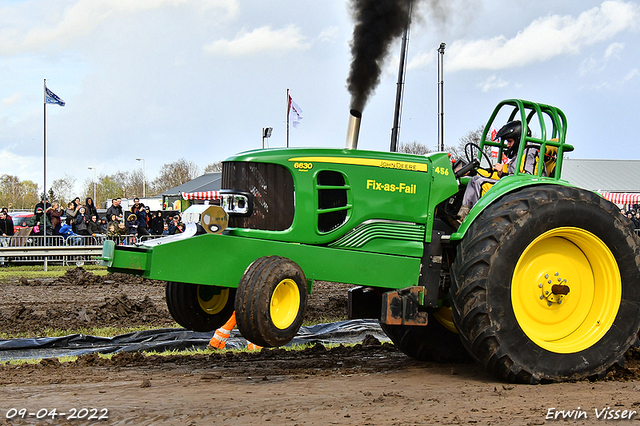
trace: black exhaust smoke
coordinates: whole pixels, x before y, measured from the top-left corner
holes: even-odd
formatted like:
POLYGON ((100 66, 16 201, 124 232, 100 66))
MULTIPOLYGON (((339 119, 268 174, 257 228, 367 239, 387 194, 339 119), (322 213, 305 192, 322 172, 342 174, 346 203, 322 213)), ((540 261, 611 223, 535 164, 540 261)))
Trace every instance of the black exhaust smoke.
POLYGON ((351 46, 352 60, 350 73, 347 82, 348 89, 351 95, 351 109, 362 112, 369 96, 372 94, 379 82, 383 62, 394 39, 402 35, 410 20, 409 12, 419 0, 352 0, 350 5, 351 11, 355 24, 351 46))

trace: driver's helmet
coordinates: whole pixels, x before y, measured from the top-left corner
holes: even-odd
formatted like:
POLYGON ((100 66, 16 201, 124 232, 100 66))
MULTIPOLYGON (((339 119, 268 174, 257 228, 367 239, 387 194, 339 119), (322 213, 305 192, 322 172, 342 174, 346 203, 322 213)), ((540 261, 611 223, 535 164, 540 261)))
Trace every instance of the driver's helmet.
MULTIPOLYGON (((514 145, 509 149, 505 150, 505 154, 510 158, 517 153, 521 137, 522 129, 522 124, 520 120, 516 120, 507 123, 498 131, 496 135, 496 139, 504 140, 510 138, 514 139, 514 145)), ((527 125, 527 136, 531 136, 531 131, 527 125)))

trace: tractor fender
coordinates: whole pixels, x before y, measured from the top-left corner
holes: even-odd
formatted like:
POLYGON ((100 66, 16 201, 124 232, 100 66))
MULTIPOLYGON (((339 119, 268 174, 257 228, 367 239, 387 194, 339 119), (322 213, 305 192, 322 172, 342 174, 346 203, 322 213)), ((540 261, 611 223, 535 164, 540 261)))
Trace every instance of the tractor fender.
POLYGON ((531 177, 531 175, 511 175, 501 179, 486 192, 474 206, 460 226, 450 237, 450 241, 459 241, 465 236, 466 232, 472 223, 477 219, 481 212, 494 203, 499 203, 501 198, 506 195, 520 190, 526 187, 543 184, 548 186, 549 184, 572 187, 576 187, 567 181, 559 179, 544 177, 531 177))

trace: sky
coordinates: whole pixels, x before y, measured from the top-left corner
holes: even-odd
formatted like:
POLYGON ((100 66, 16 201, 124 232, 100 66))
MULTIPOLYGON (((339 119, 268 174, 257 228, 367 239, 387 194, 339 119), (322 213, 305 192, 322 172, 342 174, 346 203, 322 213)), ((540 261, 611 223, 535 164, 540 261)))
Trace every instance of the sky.
MULTIPOLYGON (((8 174, 43 185, 44 116, 46 107, 47 183, 67 175, 75 177, 77 190, 92 176, 141 169, 143 157, 147 180, 154 180, 163 165, 182 158, 204 167, 239 152, 262 147, 261 128, 273 127, 268 147, 286 146, 287 88, 303 114, 299 127, 290 129, 290 147, 344 147, 349 115, 350 97, 346 85, 351 59, 350 44, 354 25, 347 0, 274 1, 270 0, 0 0, 0 174, 8 174), (66 106, 43 105, 44 78, 48 88, 66 102, 66 106)), ((640 107, 640 2, 625 0, 525 0, 424 0, 420 2, 410 30, 400 143, 418 142, 436 150, 438 129, 438 97, 437 48, 444 42, 444 145, 458 146, 461 137, 485 124, 496 104, 504 99, 520 98, 557 106, 568 116, 567 142, 575 146, 570 158, 640 159, 635 128, 640 107)), ((378 86, 364 108, 358 149, 389 151, 400 49, 399 39, 391 47, 378 86)))

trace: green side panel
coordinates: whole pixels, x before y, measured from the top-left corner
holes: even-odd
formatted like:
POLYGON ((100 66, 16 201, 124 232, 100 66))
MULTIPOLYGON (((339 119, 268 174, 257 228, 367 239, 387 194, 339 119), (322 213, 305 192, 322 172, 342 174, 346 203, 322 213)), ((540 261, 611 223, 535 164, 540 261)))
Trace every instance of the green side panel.
POLYGON ((381 221, 366 222, 356 228, 337 241, 329 245, 329 247, 345 249, 350 249, 380 253, 393 254, 417 257, 422 255, 424 248, 425 226, 417 224, 385 221, 381 221))
POLYGON ((113 250, 111 254, 112 258, 107 262, 111 265, 107 268, 111 272, 120 272, 138 275, 144 275, 144 272, 151 267, 151 252, 145 249, 121 246, 115 246, 115 250, 113 250))
POLYGON ((417 284, 420 267, 420 258, 372 253, 326 247, 297 244, 213 234, 205 234, 182 240, 158 245, 148 249, 124 250, 117 247, 114 253, 113 265, 109 270, 129 273, 160 280, 229 287, 237 287, 243 273, 252 262, 263 256, 275 255, 284 256, 299 264, 308 280, 322 280, 377 287, 402 288, 417 284))
POLYGON ((467 230, 471 224, 483 210, 493 203, 499 198, 507 194, 529 186, 545 184, 568 186, 573 186, 567 181, 546 177, 538 177, 532 178, 531 175, 520 174, 503 177, 494 185, 481 197, 477 204, 473 207, 464 221, 460 226, 456 232, 451 235, 450 240, 453 241, 461 240, 464 236, 467 230))

